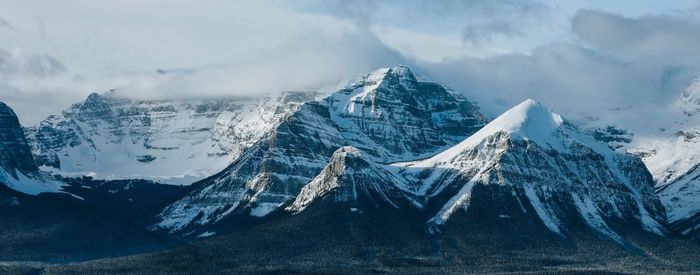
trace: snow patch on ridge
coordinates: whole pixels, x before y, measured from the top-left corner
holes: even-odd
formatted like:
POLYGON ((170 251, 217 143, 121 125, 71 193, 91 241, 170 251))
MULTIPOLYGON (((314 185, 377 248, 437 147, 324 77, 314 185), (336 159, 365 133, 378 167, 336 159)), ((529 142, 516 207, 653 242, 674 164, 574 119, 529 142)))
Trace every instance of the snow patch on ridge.
POLYGON ((8 187, 19 192, 31 195, 37 195, 41 193, 54 193, 61 192, 63 184, 57 181, 45 179, 38 179, 24 175, 21 171, 15 170, 16 178, 0 168, 0 183, 4 183, 8 187))
POLYGON ((584 197, 583 200, 575 193, 572 193, 572 197, 580 213, 588 225, 615 241, 619 243, 623 243, 623 239, 616 233, 610 229, 608 225, 602 217, 598 209, 589 197, 584 197))

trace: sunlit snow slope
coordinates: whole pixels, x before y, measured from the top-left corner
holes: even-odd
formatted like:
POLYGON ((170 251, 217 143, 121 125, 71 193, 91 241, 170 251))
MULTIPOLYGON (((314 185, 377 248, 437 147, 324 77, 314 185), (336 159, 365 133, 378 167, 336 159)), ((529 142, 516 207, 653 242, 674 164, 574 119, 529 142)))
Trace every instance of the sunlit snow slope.
POLYGON ((239 98, 163 100, 137 100, 120 97, 114 91, 103 94, 91 94, 84 102, 75 104, 60 115, 52 116, 36 126, 27 129, 32 150, 43 170, 67 176, 79 176, 86 175, 102 179, 148 179, 175 184, 187 184, 221 171, 244 150, 305 101, 314 99, 316 93, 288 92, 277 95, 258 98, 239 98))

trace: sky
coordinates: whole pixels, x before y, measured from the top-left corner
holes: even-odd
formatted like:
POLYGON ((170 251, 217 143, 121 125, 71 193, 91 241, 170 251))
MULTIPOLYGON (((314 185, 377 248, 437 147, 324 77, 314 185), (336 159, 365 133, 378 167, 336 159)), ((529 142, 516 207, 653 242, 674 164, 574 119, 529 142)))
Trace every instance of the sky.
POLYGON ((0 99, 15 109, 24 125, 33 125, 83 99, 90 93, 114 89, 125 96, 148 99, 258 95, 290 90, 316 90, 330 92, 349 80, 378 68, 401 64, 409 66, 413 71, 465 94, 480 105, 483 112, 492 117, 527 98, 532 98, 576 121, 598 121, 622 115, 651 115, 655 112, 627 112, 621 115, 619 110, 646 110, 672 104, 692 79, 700 75, 700 0, 625 0, 615 1, 593 0, 449 0, 437 1, 421 0, 225 1, 221 0, 185 1, 0 0, 0 99))

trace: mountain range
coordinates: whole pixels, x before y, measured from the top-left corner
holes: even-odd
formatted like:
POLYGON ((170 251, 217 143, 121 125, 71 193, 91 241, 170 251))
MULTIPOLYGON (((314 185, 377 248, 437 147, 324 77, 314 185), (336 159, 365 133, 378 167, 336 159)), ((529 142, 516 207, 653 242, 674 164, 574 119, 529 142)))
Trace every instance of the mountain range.
MULTIPOLYGON (((8 211, 40 212, 42 207, 55 207, 57 223, 86 219, 95 222, 86 229, 97 232, 108 226, 117 229, 95 235, 96 239, 120 240, 116 235, 127 234, 123 249, 77 249, 60 261, 39 245, 25 255, 2 254, 4 261, 38 260, 41 264, 11 264, 8 270, 72 273, 132 272, 184 272, 205 258, 216 263, 205 270, 238 272, 281 271, 295 272, 351 270, 422 272, 438 267, 447 272, 495 272, 493 265, 510 259, 510 271, 566 270, 621 271, 618 264, 643 272, 666 270, 682 272, 700 269, 693 257, 700 249, 700 157, 692 150, 668 152, 670 146, 690 148, 697 142, 693 122, 700 92, 696 81, 678 101, 679 120, 674 122, 676 143, 643 143, 635 136, 619 128, 583 129, 530 98, 491 120, 480 113, 477 104, 445 86, 416 77, 409 68, 398 66, 376 70, 325 96, 314 92, 286 92, 269 96, 214 99, 140 100, 121 97, 117 91, 93 95, 35 126, 22 127, 8 105, 0 104, 0 178, 8 211)), ((13 235, 36 224, 24 218, 4 233, 13 235)), ((71 242, 73 237, 56 240, 47 235, 45 242, 71 242)))

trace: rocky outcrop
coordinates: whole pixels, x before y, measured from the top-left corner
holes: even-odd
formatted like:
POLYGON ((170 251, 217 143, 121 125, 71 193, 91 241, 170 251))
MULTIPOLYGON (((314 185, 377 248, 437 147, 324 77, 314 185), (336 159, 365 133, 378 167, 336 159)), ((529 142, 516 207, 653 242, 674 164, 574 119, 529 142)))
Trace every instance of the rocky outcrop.
POLYGON ((27 142, 22 128, 16 115, 12 109, 4 103, 0 102, 0 183, 1 183, 17 191, 33 195, 45 192, 54 192, 60 190, 60 184, 47 179, 40 173, 32 156, 30 147, 27 142))
POLYGON ((303 211, 312 203, 317 203, 324 199, 328 199, 330 203, 337 204, 343 203, 347 205, 351 211, 371 211, 375 208, 387 207, 399 209, 414 205, 409 197, 394 184, 401 180, 380 166, 362 158, 362 154, 358 149, 351 147, 342 147, 334 153, 328 165, 313 180, 303 187, 296 199, 286 210, 297 213, 303 211))

